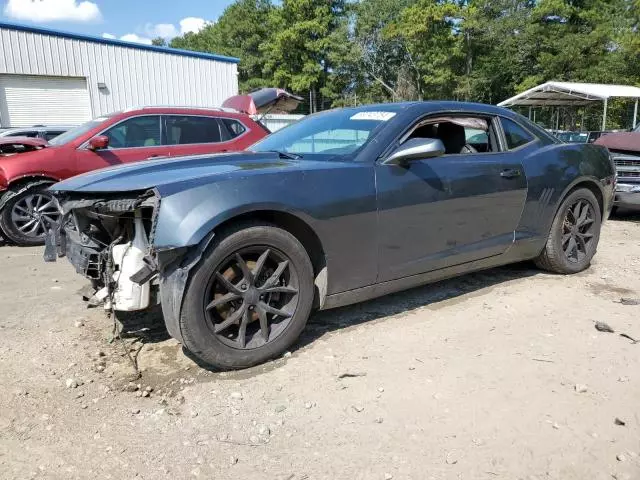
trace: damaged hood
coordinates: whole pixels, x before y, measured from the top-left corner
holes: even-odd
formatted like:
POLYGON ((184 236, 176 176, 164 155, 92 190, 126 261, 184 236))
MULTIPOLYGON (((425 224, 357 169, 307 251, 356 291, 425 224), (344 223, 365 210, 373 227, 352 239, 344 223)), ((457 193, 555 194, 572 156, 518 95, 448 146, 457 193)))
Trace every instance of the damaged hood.
POLYGON ((77 192, 90 193, 139 191, 154 188, 162 195, 233 177, 259 175, 265 173, 281 172, 309 168, 327 168, 327 162, 283 159, 276 153, 266 152, 240 152, 236 153, 169 158, 140 162, 97 170, 59 182, 49 189, 55 192, 77 192))
POLYGON ((48 147, 49 145, 47 141, 39 138, 26 137, 22 136, 17 136, 13 137, 4 137, 0 138, 0 155, 5 154, 11 154, 26 153, 36 151, 48 147))

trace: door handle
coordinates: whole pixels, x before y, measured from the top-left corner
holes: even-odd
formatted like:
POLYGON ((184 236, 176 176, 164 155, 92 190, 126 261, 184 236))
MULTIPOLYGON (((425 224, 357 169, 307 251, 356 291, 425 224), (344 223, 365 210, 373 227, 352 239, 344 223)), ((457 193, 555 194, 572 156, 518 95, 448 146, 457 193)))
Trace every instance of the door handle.
POLYGON ((147 156, 147 160, 151 160, 152 159, 161 157, 163 155, 155 154, 157 155, 152 155, 148 157, 147 156))
POLYGON ((500 175, 501 177, 509 179, 514 178, 520 177, 522 173, 519 169, 506 169, 502 171, 501 170, 500 175))

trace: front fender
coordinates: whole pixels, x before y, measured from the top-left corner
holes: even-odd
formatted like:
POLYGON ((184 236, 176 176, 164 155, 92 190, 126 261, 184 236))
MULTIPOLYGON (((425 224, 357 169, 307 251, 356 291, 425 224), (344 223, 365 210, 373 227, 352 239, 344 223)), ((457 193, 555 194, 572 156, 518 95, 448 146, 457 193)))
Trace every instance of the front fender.
POLYGON ((314 219, 304 212, 290 205, 295 204, 295 198, 290 202, 285 203, 272 198, 256 198, 262 195, 250 195, 245 198, 239 198, 222 188, 218 184, 214 184, 178 193, 165 198, 161 198, 161 206, 154 238, 154 245, 157 249, 184 247, 198 245, 212 231, 219 225, 230 219, 249 212, 266 211, 277 211, 294 215, 313 227, 314 219))
POLYGON ((232 176, 195 187, 176 190, 174 186, 157 188, 160 201, 153 244, 156 250, 197 246, 205 237, 223 222, 249 212, 283 212, 297 217, 313 231, 322 246, 330 278, 328 285, 328 294, 372 284, 377 276, 377 213, 374 176, 372 164, 346 163, 333 163, 322 169, 266 173, 258 175, 232 176))

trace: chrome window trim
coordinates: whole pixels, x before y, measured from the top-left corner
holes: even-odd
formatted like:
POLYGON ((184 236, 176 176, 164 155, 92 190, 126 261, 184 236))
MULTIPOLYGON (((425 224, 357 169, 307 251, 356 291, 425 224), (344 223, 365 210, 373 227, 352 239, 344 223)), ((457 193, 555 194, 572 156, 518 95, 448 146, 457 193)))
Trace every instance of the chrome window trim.
POLYGON ((105 128, 91 137, 77 148, 79 150, 89 150, 88 146, 91 138, 102 135, 109 130, 133 118, 153 116, 158 116, 160 120, 160 136, 161 144, 156 146, 129 147, 113 148, 106 149, 109 151, 150 148, 183 146, 206 145, 221 145, 229 143, 248 135, 250 129, 239 119, 231 117, 224 117, 209 115, 190 114, 154 113, 146 113, 138 115, 133 115, 125 118, 105 128), (245 130, 242 134, 229 140, 222 142, 193 143, 187 144, 177 144, 171 145, 162 143, 164 130, 164 123, 163 118, 168 116, 198 117, 207 118, 213 118, 217 120, 224 119, 230 119, 239 122, 245 130))

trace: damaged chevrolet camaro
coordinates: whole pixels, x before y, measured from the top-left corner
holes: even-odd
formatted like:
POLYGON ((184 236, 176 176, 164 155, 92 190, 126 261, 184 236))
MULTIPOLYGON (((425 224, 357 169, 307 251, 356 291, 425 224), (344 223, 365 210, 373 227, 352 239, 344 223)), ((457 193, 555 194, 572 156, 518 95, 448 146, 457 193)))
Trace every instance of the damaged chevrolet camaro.
POLYGON ((511 111, 486 105, 447 102, 417 102, 338 109, 313 115, 258 142, 247 152, 162 159, 96 171, 55 184, 51 189, 61 208, 61 222, 48 233, 45 255, 49 261, 65 254, 77 271, 93 281, 95 300, 116 313, 143 310, 160 304, 168 332, 204 363, 223 368, 244 368, 280 355, 296 341, 313 310, 337 307, 473 271, 530 259, 546 270, 567 275, 587 269, 598 245, 601 224, 611 209, 616 173, 606 148, 584 144, 562 144, 539 127, 511 111))

